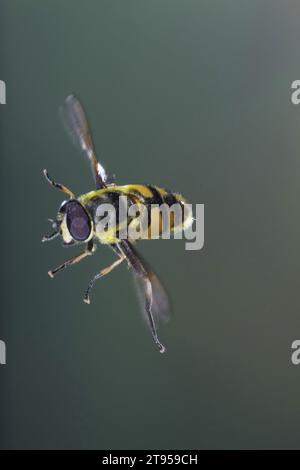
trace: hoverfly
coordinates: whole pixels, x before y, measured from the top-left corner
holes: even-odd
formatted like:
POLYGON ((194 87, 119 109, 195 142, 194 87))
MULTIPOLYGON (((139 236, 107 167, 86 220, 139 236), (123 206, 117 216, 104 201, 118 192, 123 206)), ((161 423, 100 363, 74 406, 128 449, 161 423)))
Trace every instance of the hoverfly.
MULTIPOLYGON (((143 311, 155 342, 161 353, 165 352, 165 348, 158 338, 156 325, 157 321, 167 319, 169 310, 168 297, 158 277, 148 266, 136 251, 130 238, 120 240, 117 226, 114 231, 98 230, 95 222, 97 210, 101 205, 108 202, 118 209, 119 197, 124 195, 130 204, 136 204, 142 209, 149 209, 148 229, 157 217, 157 213, 152 213, 151 206, 165 204, 170 207, 175 203, 184 206, 185 201, 182 196, 151 185, 142 185, 134 184, 122 186, 115 185, 109 178, 102 165, 97 160, 91 135, 86 116, 82 106, 76 96, 70 95, 65 101, 62 109, 66 126, 74 142, 89 160, 94 178, 96 189, 78 197, 68 188, 50 178, 48 172, 44 169, 44 175, 48 183, 68 196, 68 199, 61 204, 55 221, 49 219, 52 223, 54 234, 44 236, 42 241, 49 241, 60 235, 65 245, 85 244, 85 250, 80 254, 68 260, 48 273, 52 277, 59 271, 80 261, 94 252, 96 248, 95 243, 96 241, 110 246, 117 256, 117 260, 99 272, 92 278, 84 295, 84 301, 90 304, 90 292, 96 280, 106 275, 125 260, 134 274, 137 286, 143 305, 143 311)), ((181 229, 190 225, 193 219, 190 211, 183 211, 184 215, 181 221, 181 229)), ((170 219, 171 231, 175 231, 177 227, 174 219, 170 219)), ((135 223, 136 219, 132 217, 127 223, 135 223)), ((161 223, 158 228, 161 232, 161 223)))

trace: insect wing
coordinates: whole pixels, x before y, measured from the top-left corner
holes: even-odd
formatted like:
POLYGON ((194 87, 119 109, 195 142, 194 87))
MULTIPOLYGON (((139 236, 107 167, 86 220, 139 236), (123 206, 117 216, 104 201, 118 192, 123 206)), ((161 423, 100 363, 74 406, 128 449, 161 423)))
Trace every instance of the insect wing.
POLYGON ((148 309, 150 308, 151 314, 156 325, 157 324, 166 323, 170 317, 170 306, 168 296, 161 282, 158 277, 143 259, 130 242, 126 240, 122 240, 114 249, 120 252, 127 260, 131 266, 138 295, 142 308, 142 312, 150 328, 153 330, 153 325, 151 326, 148 309))
MULTIPOLYGON (((152 299, 151 312, 156 326, 158 327, 167 323, 170 319, 170 305, 168 296, 161 282, 156 274, 152 271, 148 271, 148 277, 151 283, 152 293, 152 299)), ((149 328, 151 327, 146 309, 145 308, 145 303, 147 284, 145 280, 141 278, 134 272, 134 282, 139 300, 143 317, 145 321, 149 328)))
POLYGON ((95 153, 93 142, 86 115, 82 106, 78 99, 74 95, 70 95, 66 99, 63 106, 62 105, 61 113, 64 124, 73 142, 88 158, 90 162, 92 171, 96 184, 97 189, 101 188, 106 186, 107 175, 102 165, 97 160, 95 153))

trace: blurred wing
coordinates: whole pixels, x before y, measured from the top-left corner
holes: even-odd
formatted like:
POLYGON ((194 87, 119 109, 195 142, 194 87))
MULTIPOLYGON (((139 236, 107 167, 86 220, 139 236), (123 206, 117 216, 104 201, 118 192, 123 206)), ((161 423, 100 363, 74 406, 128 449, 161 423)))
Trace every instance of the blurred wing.
MULTIPOLYGON (((148 276, 150 280, 152 288, 152 303, 151 310, 155 324, 158 328, 161 325, 166 324, 170 319, 170 308, 169 299, 167 294, 161 282, 156 274, 152 271, 148 271, 148 276)), ((145 321, 149 328, 151 328, 148 315, 145 306, 146 291, 147 287, 146 282, 134 273, 134 282, 136 287, 137 293, 140 303, 142 314, 145 321)))
POLYGON ((126 259, 134 274, 140 299, 142 302, 142 312, 144 317, 145 317, 155 343, 158 347, 161 354, 165 352, 165 348, 158 338, 156 325, 168 318, 169 314, 169 305, 168 298, 162 285, 158 278, 142 259, 128 240, 122 240, 116 244, 111 246, 118 255, 126 259))
POLYGON ((146 322, 151 330, 151 325, 149 319, 149 312, 147 312, 147 307, 150 296, 151 296, 151 313, 156 326, 165 323, 170 319, 170 306, 168 296, 159 278, 158 277, 135 249, 130 242, 126 240, 122 240, 117 247, 127 259, 131 266, 137 291, 141 306, 143 316, 146 320, 146 322), (149 283, 150 282, 152 291, 149 296, 149 283))
POLYGON ((96 188, 99 189, 106 186, 107 175, 102 165, 97 160, 89 127, 86 115, 80 102, 74 95, 70 95, 66 99, 62 107, 61 112, 64 124, 73 142, 87 157, 90 162, 93 175, 96 184, 96 188))

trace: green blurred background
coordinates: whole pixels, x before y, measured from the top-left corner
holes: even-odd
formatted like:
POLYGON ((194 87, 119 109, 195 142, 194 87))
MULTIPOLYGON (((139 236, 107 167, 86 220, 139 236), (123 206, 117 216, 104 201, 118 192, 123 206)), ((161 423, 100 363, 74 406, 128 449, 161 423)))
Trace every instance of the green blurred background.
POLYGON ((7 366, 0 366, 1 448, 159 449, 268 448, 299 448, 300 390, 300 366, 291 365, 291 342, 300 337, 300 297, 299 293, 300 249, 300 107, 291 105, 291 81, 299 79, 300 1, 254 0, 126 0, 59 0, 0 0, 0 78, 7 83, 7 104, 0 107, 1 131, 2 291, 0 337, 7 345, 7 366), (63 249, 58 240, 43 246, 40 237, 50 229, 46 219, 54 216, 63 197, 48 186, 41 174, 45 166, 53 177, 80 194, 94 187, 87 163, 73 148, 59 120, 58 109, 66 96, 73 92, 80 96, 88 111, 97 151, 108 170, 116 173, 119 183, 149 183, 169 187, 184 194, 193 203, 205 203, 205 248, 200 251, 185 251, 182 240, 141 242, 139 248, 165 282, 172 299, 174 318, 159 334, 169 350, 165 356, 159 354, 142 322, 131 278, 124 265, 96 285, 90 307, 82 303, 83 292, 93 274, 114 259, 109 249, 100 246, 94 256, 51 280, 46 272, 79 250, 75 248, 63 249))

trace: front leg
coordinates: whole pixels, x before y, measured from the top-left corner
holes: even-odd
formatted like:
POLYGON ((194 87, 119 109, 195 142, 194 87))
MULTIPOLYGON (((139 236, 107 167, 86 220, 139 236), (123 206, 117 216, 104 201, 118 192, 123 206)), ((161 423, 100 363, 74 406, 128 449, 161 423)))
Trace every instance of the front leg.
POLYGON ((86 257, 91 255, 93 253, 94 249, 94 245, 92 240, 87 243, 87 244, 86 248, 84 252, 78 255, 77 255, 70 259, 66 261, 55 269, 48 271, 49 277, 53 278, 56 273, 66 268, 67 267, 79 262, 86 257))
POLYGON ((74 199, 75 197, 74 193, 69 189, 65 186, 59 183, 58 183, 51 179, 46 169, 44 169, 43 172, 46 179, 50 185, 58 189, 69 196, 69 198, 74 199))

